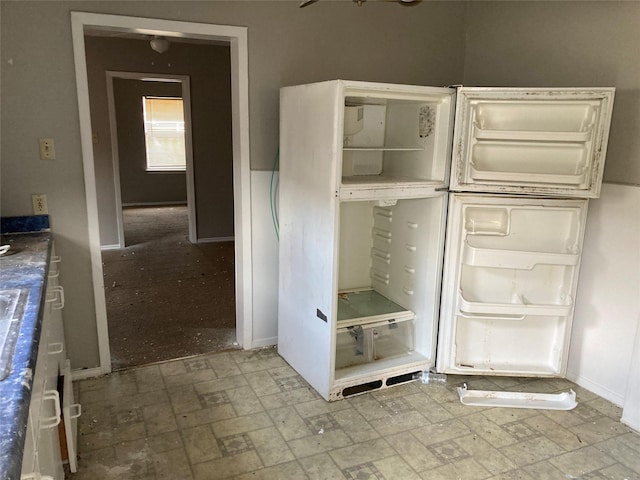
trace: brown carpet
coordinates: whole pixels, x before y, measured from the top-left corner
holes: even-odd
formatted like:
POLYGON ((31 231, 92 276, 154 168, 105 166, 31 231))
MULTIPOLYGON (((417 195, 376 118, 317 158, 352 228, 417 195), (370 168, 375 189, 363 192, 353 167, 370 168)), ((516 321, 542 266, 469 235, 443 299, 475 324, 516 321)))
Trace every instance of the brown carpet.
POLYGON ((125 249, 102 252, 112 368, 117 369, 234 348, 235 337, 234 242, 191 244, 188 240, 188 223, 186 206, 124 208, 125 249))

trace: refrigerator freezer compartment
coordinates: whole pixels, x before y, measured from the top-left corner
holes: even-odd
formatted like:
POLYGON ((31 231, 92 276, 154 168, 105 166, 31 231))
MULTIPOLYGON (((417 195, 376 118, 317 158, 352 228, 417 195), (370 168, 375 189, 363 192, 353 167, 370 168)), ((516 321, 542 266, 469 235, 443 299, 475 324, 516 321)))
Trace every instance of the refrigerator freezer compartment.
POLYGON ((372 92, 363 93, 346 90, 343 125, 342 158, 342 186, 362 183, 367 185, 397 183, 403 184, 426 183, 444 186, 448 172, 448 158, 450 151, 450 127, 452 119, 452 91, 442 91, 435 94, 400 94, 396 97, 393 92, 383 92, 381 97, 372 92), (372 181, 371 176, 379 177, 377 182, 372 181))
POLYGON ((410 355, 414 351, 415 339, 415 321, 406 319, 399 321, 383 321, 347 327, 338 329, 336 337, 336 349, 335 366, 336 370, 352 367, 363 364, 400 358, 410 355))
POLYGON ((566 253, 566 254, 559 253, 522 251, 518 250, 508 250, 473 247, 468 240, 464 245, 464 249, 462 257, 462 262, 467 265, 473 266, 518 269, 524 269, 531 270, 537 265, 545 264, 550 265, 574 266, 578 264, 580 258, 579 254, 566 253))
POLYGON ((540 102, 524 100, 522 101, 484 101, 472 102, 472 107, 474 118, 474 123, 480 131, 496 135, 501 134, 535 133, 557 135, 588 135, 594 126, 599 102, 554 102, 544 101, 540 102))
POLYGON ((570 410, 577 407, 576 394, 573 390, 556 394, 521 392, 488 391, 478 390, 468 390, 466 383, 464 386, 457 389, 462 404, 471 406, 494 407, 502 407, 536 409, 557 410, 570 410))
POLYGON ((496 182, 510 182, 518 184, 556 184, 581 185, 585 183, 588 170, 586 166, 588 150, 584 144, 575 143, 561 144, 530 142, 524 143, 494 142, 479 142, 473 146, 470 167, 470 176, 472 180, 476 180, 496 182))
POLYGON ((547 316, 525 315, 521 317, 503 317, 492 315, 480 315, 467 314, 455 316, 455 337, 452 364, 458 373, 548 376, 562 374, 562 352, 568 342, 567 331, 567 319, 560 316, 547 316))
POLYGON ((415 319, 415 314, 411 311, 406 309, 394 302, 390 300, 374 290, 359 290, 361 291, 343 292, 338 293, 338 317, 337 328, 340 329, 355 325, 359 325, 391 320, 401 321, 415 319))

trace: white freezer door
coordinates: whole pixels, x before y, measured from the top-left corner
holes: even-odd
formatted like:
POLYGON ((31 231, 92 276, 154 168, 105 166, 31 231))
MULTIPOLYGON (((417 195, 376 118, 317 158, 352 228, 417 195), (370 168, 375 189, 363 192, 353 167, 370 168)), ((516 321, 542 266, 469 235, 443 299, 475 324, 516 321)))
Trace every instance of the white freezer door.
POLYGON ((528 88, 460 87, 457 96, 453 154, 451 172, 451 191, 510 193, 547 196, 594 198, 599 196, 614 98, 614 88, 528 88))
POLYGON ((437 359, 438 372, 466 374, 526 376, 564 376, 565 372, 588 200, 582 199, 548 199, 489 195, 451 194, 448 221, 437 359))

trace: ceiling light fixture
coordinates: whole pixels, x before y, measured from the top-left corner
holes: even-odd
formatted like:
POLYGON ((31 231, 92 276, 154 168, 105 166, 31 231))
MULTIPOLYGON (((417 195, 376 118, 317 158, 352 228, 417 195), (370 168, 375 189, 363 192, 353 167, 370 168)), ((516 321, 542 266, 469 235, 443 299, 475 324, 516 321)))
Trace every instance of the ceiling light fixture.
POLYGON ((168 40, 164 37, 160 36, 154 36, 154 38, 150 41, 150 45, 153 50, 159 53, 163 53, 167 51, 169 48, 169 44, 168 40))

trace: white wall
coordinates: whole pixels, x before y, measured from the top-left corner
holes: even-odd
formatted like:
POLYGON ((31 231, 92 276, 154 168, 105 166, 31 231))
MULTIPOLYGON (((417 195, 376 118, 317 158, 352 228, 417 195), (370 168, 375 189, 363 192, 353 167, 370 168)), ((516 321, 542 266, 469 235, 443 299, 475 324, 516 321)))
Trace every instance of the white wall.
POLYGON ((620 406, 624 404, 633 359, 637 364, 640 360, 633 356, 634 340, 640 316, 640 187, 604 183, 601 198, 590 201, 571 342, 567 376, 575 382, 620 406))
MULTIPOLYGON (((270 191, 272 172, 268 171, 251 171, 252 244, 253 296, 253 328, 252 337, 254 347, 273 345, 277 343, 278 320, 278 241, 272 217, 270 201, 270 191)), ((276 171, 273 181, 273 190, 277 191, 278 174, 276 171)))

